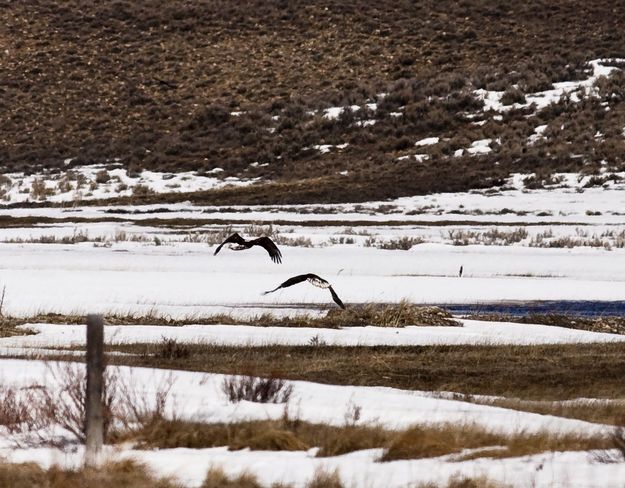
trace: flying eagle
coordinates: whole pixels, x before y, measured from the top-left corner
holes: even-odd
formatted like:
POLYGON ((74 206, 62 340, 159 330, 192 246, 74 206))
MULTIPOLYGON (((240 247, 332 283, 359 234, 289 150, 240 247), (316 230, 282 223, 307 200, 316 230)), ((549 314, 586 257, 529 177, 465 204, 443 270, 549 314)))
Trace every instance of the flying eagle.
POLYGON ((329 283, 324 279, 314 274, 309 273, 290 278, 274 289, 263 293, 265 295, 276 291, 281 288, 285 288, 306 281, 310 282, 312 285, 329 290, 335 303, 341 308, 345 310, 345 306, 329 283))
POLYGON ((276 263, 281 263, 282 255, 280 251, 273 241, 268 237, 264 236, 259 238, 253 239, 248 241, 241 237, 238 233, 234 233, 218 246, 214 253, 215 256, 225 244, 230 243, 237 244, 231 248, 238 251, 248 249, 256 245, 263 247, 268 253, 272 261, 276 263))

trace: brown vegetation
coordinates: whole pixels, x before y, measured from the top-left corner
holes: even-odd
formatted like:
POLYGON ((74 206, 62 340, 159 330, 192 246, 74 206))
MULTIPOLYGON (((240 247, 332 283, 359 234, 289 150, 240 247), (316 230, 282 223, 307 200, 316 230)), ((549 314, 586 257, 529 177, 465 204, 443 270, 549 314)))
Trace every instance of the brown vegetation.
POLYGON ((381 448, 386 449, 380 461, 427 458, 459 453, 466 449, 490 448, 469 454, 470 458, 485 457, 515 457, 549 451, 602 449, 612 447, 614 442, 611 436, 590 436, 581 434, 556 434, 548 432, 502 434, 491 432, 477 425, 438 424, 417 426, 397 431, 386 429, 373 425, 360 425, 351 422, 341 426, 313 424, 285 416, 281 419, 230 423, 205 423, 158 419, 137 429, 120 434, 119 440, 132 440, 144 449, 181 447, 198 448, 229 446, 230 450, 244 449, 282 451, 308 450, 313 447, 318 447, 317 457, 335 456, 364 449, 381 448))
MULTIPOLYGON (((251 317, 243 318, 227 314, 219 314, 203 316, 192 316, 176 319, 166 316, 149 314, 104 315, 105 325, 158 325, 179 326, 195 324, 206 325, 250 325, 264 327, 294 327, 335 328, 357 326, 401 327, 409 326, 460 326, 460 323, 452 318, 451 314, 441 308, 432 306, 418 306, 403 300, 396 304, 374 304, 354 305, 345 310, 330 308, 324 316, 299 315, 279 317, 269 313, 251 317)), ((66 324, 84 324, 84 315, 67 315, 55 313, 48 313, 29 317, 0 317, 0 334, 15 335, 23 331, 15 326, 31 323, 66 324)), ((187 357, 188 353, 184 344, 179 343, 172 339, 164 341, 156 346, 155 354, 160 357, 168 358, 187 357)), ((23 334, 32 333, 24 329, 23 334)))
MULTIPOLYGON (((467 117, 483 108, 472 92, 478 88, 506 91, 504 102, 521 101, 529 92, 551 88, 553 82, 587 77, 587 60, 620 55, 624 39, 621 28, 625 9, 607 0, 571 5, 568 0, 486 4, 478 0, 432 3, 355 1, 297 1, 281 3, 247 0, 231 3, 170 1, 165 8, 155 4, 128 0, 2 2, 0 44, 3 50, 3 75, 0 106, 2 110, 0 158, 12 170, 32 171, 42 166, 58 171, 66 158, 74 158, 68 167, 116 160, 134 174, 143 168, 168 171, 194 170, 204 174, 219 164, 224 176, 259 177, 275 183, 197 193, 192 200, 207 203, 291 203, 370 200, 433 191, 453 191, 499 185, 511 171, 550 173, 568 168, 593 172, 602 159, 613 169, 623 166, 622 122, 625 111, 622 80, 617 76, 599 83, 599 96, 574 105, 568 98, 538 113, 536 121, 526 118, 528 110, 513 110, 500 121, 480 115, 480 127, 467 117), (455 151, 481 138, 501 139, 492 155, 451 157, 455 151), (414 141, 431 135, 442 135, 442 143, 427 148, 429 159, 420 163, 398 157, 414 154, 414 141), (526 142, 537 122, 548 124, 544 140, 532 145, 526 142), (346 110, 335 120, 323 116, 324 108, 358 104, 358 111, 346 110), (350 145, 324 155, 313 147, 322 143, 334 146, 345 143, 350 145), (604 133, 602 141, 589 137, 588 128, 604 133), (377 111, 366 106, 376 101, 377 111), (601 103, 610 102, 609 113, 601 103), (584 156, 573 161, 571 153, 584 156)), ((125 201, 147 202, 159 199, 143 188, 125 201)), ((45 199, 45 190, 34 188, 33 198, 45 199)))
POLYGON ((131 461, 122 461, 106 464, 102 469, 84 468, 76 471, 60 469, 57 465, 45 470, 34 464, 12 464, 0 463, 0 486, 15 488, 83 488, 89 486, 106 486, 124 488, 183 488, 180 484, 164 479, 159 479, 150 474, 145 468, 131 461))

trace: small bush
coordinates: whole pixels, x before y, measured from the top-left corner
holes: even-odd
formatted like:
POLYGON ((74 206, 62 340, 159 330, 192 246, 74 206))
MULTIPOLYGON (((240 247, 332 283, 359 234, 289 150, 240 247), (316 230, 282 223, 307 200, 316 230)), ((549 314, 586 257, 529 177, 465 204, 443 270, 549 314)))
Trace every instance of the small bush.
POLYGON ((107 183, 110 179, 110 176, 107 170, 103 169, 103 170, 97 172, 95 176, 95 182, 99 184, 107 183))
POLYGON ((35 199, 40 200, 44 200, 53 193, 53 189, 48 189, 43 178, 35 178, 32 183, 30 192, 30 196, 35 199))
POLYGON ((501 99, 501 103, 505 105, 511 105, 516 103, 521 104, 526 103, 526 99, 524 94, 518 88, 514 87, 509 87, 503 94, 501 99))
POLYGON ((242 376, 232 376, 224 378, 222 385, 222 389, 230 402, 239 402, 243 400, 260 403, 287 403, 292 393, 293 387, 284 380, 277 378, 261 378, 244 375, 242 376))
POLYGON ((136 184, 132 189, 132 196, 134 197, 147 196, 155 194, 155 191, 153 190, 149 187, 145 185, 141 184, 136 184))
POLYGON ((13 388, 2 385, 0 388, 0 426, 6 427, 9 432, 20 432, 33 429, 37 420, 32 408, 32 400, 29 395, 22 391, 17 391, 13 388))

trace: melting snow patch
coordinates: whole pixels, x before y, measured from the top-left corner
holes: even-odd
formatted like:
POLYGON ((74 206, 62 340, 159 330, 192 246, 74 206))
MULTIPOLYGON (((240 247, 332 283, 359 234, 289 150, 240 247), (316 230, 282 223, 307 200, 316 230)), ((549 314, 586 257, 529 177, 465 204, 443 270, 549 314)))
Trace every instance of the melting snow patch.
POLYGON ((480 154, 486 154, 492 152, 492 149, 490 148, 490 144, 492 141, 492 139, 483 139, 475 141, 471 144, 471 147, 467 149, 467 152, 473 155, 480 154))
POLYGON ((414 144, 417 146, 421 146, 432 145, 436 144, 440 141, 440 137, 430 137, 419 140, 414 144))

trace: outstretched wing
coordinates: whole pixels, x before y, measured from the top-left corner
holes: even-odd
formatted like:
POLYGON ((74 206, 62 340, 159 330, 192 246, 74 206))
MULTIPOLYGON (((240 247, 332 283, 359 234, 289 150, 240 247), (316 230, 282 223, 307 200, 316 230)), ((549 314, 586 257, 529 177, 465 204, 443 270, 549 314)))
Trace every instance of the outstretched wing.
POLYGON ((276 291, 281 288, 285 288, 302 282, 307 280, 309 276, 308 274, 303 274, 305 275, 299 275, 291 278, 287 280, 274 289, 265 292, 262 294, 268 294, 276 291))
POLYGON ((329 286, 329 289, 331 294, 334 301, 340 308, 344 309, 346 308, 345 306, 332 287, 333 286, 329 286))
POLYGON ((264 236, 248 242, 252 245, 258 245, 264 248, 269 254, 271 259, 276 263, 281 263, 282 256, 280 251, 276 245, 269 237, 264 236))
POLYGON ((233 243, 241 245, 245 244, 246 241, 237 233, 234 233, 218 246, 214 253, 215 256, 221 249, 225 244, 229 243, 233 243))

